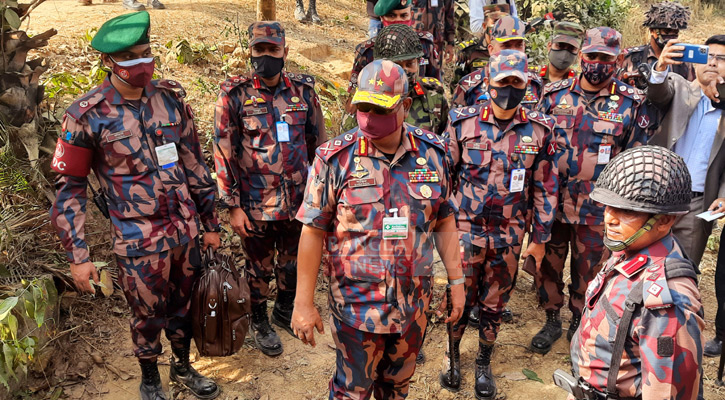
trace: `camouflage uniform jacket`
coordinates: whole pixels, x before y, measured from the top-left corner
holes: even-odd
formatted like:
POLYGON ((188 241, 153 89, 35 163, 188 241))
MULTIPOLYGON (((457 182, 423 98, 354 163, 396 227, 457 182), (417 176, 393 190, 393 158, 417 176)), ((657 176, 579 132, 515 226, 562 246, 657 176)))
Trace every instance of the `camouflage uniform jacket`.
POLYGON ((412 17, 413 21, 412 28, 418 32, 428 32, 432 34, 436 44, 446 43, 454 45, 456 28, 454 14, 455 5, 453 0, 412 0, 412 17), (435 7, 431 4, 438 3, 435 7))
MULTIPOLYGON (((625 57, 622 65, 618 73, 618 79, 622 80, 634 87, 635 79, 633 78, 627 80, 623 79, 625 73, 631 73, 637 71, 637 68, 640 64, 645 63, 652 67, 656 62, 658 58, 649 44, 637 47, 629 48, 625 50, 625 57)), ((672 71, 682 76, 689 81, 694 81, 696 77, 694 67, 691 63, 683 63, 683 64, 671 66, 672 71)))
POLYGON ((495 120, 489 101, 479 105, 454 109, 450 113, 450 123, 448 127, 450 142, 449 148, 454 167, 452 169, 458 181, 456 199, 459 205, 458 224, 463 240, 483 248, 497 248, 521 244, 527 229, 527 215, 529 208, 533 208, 533 228, 532 237, 535 243, 548 242, 556 210, 559 184, 557 167, 558 149, 555 136, 553 119, 538 112, 519 107, 511 125, 502 130, 495 120), (511 190, 515 180, 522 180, 520 191, 511 190), (523 176, 516 174, 525 168, 523 176))
POLYGON ((590 200, 589 196, 599 175, 606 165, 609 159, 625 149, 646 143, 649 122, 646 117, 643 122, 639 117, 644 96, 642 92, 615 79, 588 101, 577 77, 552 83, 545 85, 539 109, 556 120, 558 127, 565 131, 565 154, 559 158, 559 171, 561 183, 559 217, 565 223, 573 224, 596 225, 603 225, 603 207, 590 200))
POLYGON ((664 399, 697 399, 702 392, 702 369, 704 312, 696 282, 696 275, 691 261, 687 260, 672 234, 627 258, 623 253, 615 253, 588 287, 585 306, 580 325, 571 342, 571 356, 573 371, 597 390, 605 392, 607 388, 607 378, 612 360, 613 345, 627 297, 638 284, 643 284, 643 304, 635 308, 624 345, 616 387, 619 398, 664 399))
POLYGON ((112 230, 114 254, 127 257, 137 257, 162 252, 187 243, 199 234, 199 217, 206 231, 218 231, 219 225, 215 209, 215 192, 214 183, 204 160, 191 109, 183 100, 185 93, 177 82, 165 80, 153 81, 145 88, 141 99, 137 102, 126 101, 107 79, 103 83, 73 103, 66 111, 54 161, 54 167, 60 174, 56 184, 57 196, 50 213, 51 220, 56 228, 71 264, 89 261, 89 253, 85 238, 84 229, 87 201, 87 170, 93 169, 108 202, 112 230), (155 148, 174 143, 179 159, 174 163, 160 166, 155 148), (83 157, 77 156, 89 150, 92 155, 88 160, 88 165, 79 165, 83 157), (63 173, 72 169, 81 169, 85 171, 75 176, 63 173))
MULTIPOLYGON (((488 85, 484 84, 484 79, 488 75, 487 68, 483 68, 470 73, 460 80, 453 94, 452 107, 460 107, 474 105, 488 98, 488 85)), ((527 71, 529 79, 529 83, 526 94, 522 102, 524 106, 533 110, 540 101, 543 84, 537 75, 527 71)))
MULTIPOLYGON (((529 69, 530 72, 539 76, 543 86, 551 83, 548 71, 548 65, 544 65, 542 66, 530 66, 529 69)), ((576 73, 574 70, 570 69, 567 74, 567 79, 570 79, 576 77, 576 73)))
POLYGON ((222 84, 215 111, 215 161, 222 206, 230 207, 242 207, 251 219, 269 221, 293 219, 301 203, 309 166, 314 155, 315 148, 326 140, 324 120, 319 101, 314 89, 314 79, 310 76, 283 72, 280 81, 273 93, 257 75, 230 78, 222 84), (279 140, 278 122, 282 120, 288 124, 289 138, 287 142, 279 140), (232 171, 227 170, 225 158, 227 158, 232 171))
MULTIPOLYGON (((413 101, 407 117, 405 121, 411 125, 433 132, 440 135, 444 132, 447 124, 449 108, 441 82, 434 78, 423 78, 418 80, 412 91, 409 94, 413 101)), ((357 127, 357 121, 355 115, 349 114, 345 116, 342 127, 343 131, 348 131, 357 127)))
MULTIPOLYGON (((432 35, 427 32, 418 32, 423 50, 423 57, 419 58, 420 65, 419 72, 419 76, 433 78, 440 80, 441 76, 439 57, 441 56, 435 46, 432 35)), ((374 60, 374 53, 375 37, 359 44, 355 50, 355 56, 348 86, 348 93, 352 94, 357 87, 357 82, 359 74, 365 66, 374 60)))
POLYGON ((451 195, 446 150, 439 136, 404 123, 404 136, 392 162, 356 128, 320 146, 307 185, 304 202, 297 215, 297 219, 306 225, 326 231, 328 254, 325 273, 330 276, 329 299, 331 312, 346 324, 363 331, 384 334, 405 332, 428 308, 432 293, 434 232, 438 221, 456 214, 456 207, 451 195), (398 208, 398 216, 408 220, 407 239, 386 240, 382 238, 384 218, 393 216, 389 209, 398 208))
POLYGON ((457 44, 457 51, 456 55, 454 76, 451 85, 451 89, 455 91, 455 85, 465 76, 479 69, 486 69, 490 56, 485 41, 481 38, 475 38, 457 44))

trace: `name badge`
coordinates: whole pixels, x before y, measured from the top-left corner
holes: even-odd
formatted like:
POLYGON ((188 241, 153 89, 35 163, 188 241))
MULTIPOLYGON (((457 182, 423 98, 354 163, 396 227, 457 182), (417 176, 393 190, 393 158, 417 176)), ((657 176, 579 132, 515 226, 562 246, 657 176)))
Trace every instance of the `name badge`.
POLYGON ((388 240, 407 239, 408 235, 408 219, 404 217, 399 217, 387 217, 383 218, 383 239, 388 240))
POLYGON ((438 7, 439 5, 439 4, 438 0, 431 0, 431 7, 438 7))
MULTIPOLYGON (((108 135, 107 135, 106 139, 108 143, 113 142, 127 138, 132 136, 132 133, 128 130, 125 131, 123 131, 112 133, 108 135)), ((66 140, 70 140, 70 137, 67 137, 66 140)))
POLYGON ((554 109, 553 107, 551 114, 556 116, 557 115, 562 115, 569 116, 574 115, 574 109, 572 108, 565 108, 555 107, 554 109))
POLYGON ((282 121, 280 121, 276 123, 276 128, 277 138, 278 142, 289 142, 290 140, 289 130, 289 126, 286 122, 282 121))
POLYGON ((520 192, 523 191, 524 187, 525 172, 525 168, 520 168, 512 170, 511 176, 510 187, 509 191, 512 193, 520 192))
POLYGON ((162 169, 167 169, 173 167, 178 160, 179 159, 177 149, 175 143, 170 143, 160 146, 156 147, 155 150, 157 157, 158 163, 162 169))
POLYGON ((597 164, 606 164, 609 162, 611 155, 611 145, 600 145, 598 155, 597 164))

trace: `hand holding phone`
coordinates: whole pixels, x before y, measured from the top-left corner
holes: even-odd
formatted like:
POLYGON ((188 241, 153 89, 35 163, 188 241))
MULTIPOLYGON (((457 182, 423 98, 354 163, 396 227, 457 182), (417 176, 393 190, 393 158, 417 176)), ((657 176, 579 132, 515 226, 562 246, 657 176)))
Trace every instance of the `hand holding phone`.
POLYGON ((682 57, 673 58, 673 60, 683 62, 695 63, 700 64, 707 64, 708 61, 709 47, 704 45, 699 45, 682 43, 678 43, 675 45, 684 48, 682 52, 682 57))

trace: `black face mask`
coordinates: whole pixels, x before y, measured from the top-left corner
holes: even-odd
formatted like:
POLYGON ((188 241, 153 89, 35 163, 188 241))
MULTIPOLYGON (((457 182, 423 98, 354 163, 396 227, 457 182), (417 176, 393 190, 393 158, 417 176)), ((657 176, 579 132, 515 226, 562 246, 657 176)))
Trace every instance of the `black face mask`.
POLYGON ((671 40, 677 40, 679 36, 675 35, 664 36, 662 35, 658 35, 656 39, 655 37, 655 42, 657 46, 661 49, 663 49, 667 42, 671 40))
POLYGON ((519 89, 509 85, 500 87, 489 86, 489 93, 492 100, 496 105, 505 110, 516 108, 522 101, 526 94, 527 89, 523 88, 519 89))
POLYGON ((549 53, 549 60, 553 66, 559 70, 566 70, 573 64, 577 57, 577 54, 563 49, 551 49, 549 53))
POLYGON ((251 57, 251 63, 256 73, 262 77, 267 79, 275 77, 276 75, 280 73, 284 65, 284 59, 282 58, 273 57, 268 55, 266 55, 259 57, 251 57))

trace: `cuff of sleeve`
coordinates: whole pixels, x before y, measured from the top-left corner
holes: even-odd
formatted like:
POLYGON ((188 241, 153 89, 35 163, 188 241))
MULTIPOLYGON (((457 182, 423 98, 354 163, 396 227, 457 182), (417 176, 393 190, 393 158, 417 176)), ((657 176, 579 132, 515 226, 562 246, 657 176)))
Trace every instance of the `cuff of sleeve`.
POLYGON ((221 196, 219 199, 219 206, 225 208, 236 208, 241 207, 240 203, 240 199, 239 196, 221 196))
POLYGON ((70 264, 79 264, 91 261, 90 260, 90 255, 88 251, 89 250, 77 248, 73 250, 75 251, 65 253, 70 264))
POLYGON ((332 220, 332 214, 323 212, 319 209, 312 208, 307 206, 307 204, 303 204, 296 216, 296 219, 305 225, 327 231, 329 227, 332 220))
POLYGON ((213 217, 209 219, 205 219, 202 223, 205 231, 208 232, 220 232, 221 230, 221 226, 216 216, 213 216, 213 217))
POLYGON ((652 66, 650 78, 649 81, 650 84, 662 84, 665 80, 670 71, 670 67, 668 66, 666 70, 661 72, 662 71, 658 71, 655 69, 657 65, 656 63, 652 66))
POLYGON ((549 232, 543 232, 540 230, 535 229, 532 233, 531 238, 532 236, 532 241, 537 244, 540 244, 548 242, 551 238, 551 233, 549 232))
POLYGON ((454 215, 458 212, 458 208, 456 206, 454 202, 453 203, 450 199, 444 203, 440 205, 439 210, 437 215, 437 219, 440 220, 444 219, 452 215, 454 215))

